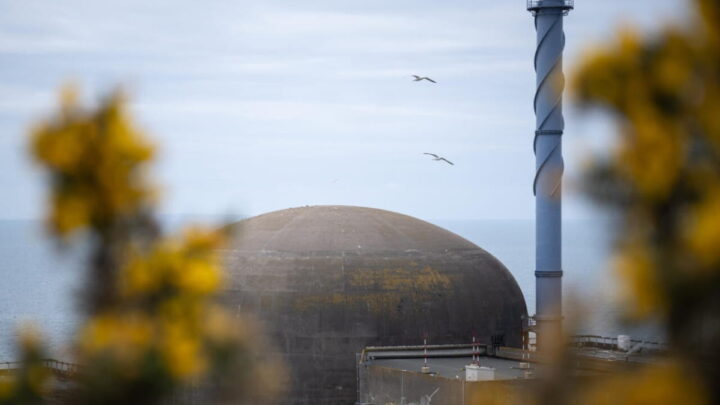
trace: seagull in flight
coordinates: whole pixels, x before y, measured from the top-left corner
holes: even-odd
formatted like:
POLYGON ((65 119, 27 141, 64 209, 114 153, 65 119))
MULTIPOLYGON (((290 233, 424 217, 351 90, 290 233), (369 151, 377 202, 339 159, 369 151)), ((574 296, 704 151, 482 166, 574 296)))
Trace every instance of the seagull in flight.
POLYGON ((423 77, 416 75, 411 75, 415 78, 414 81, 419 81, 426 80, 433 83, 437 83, 434 80, 428 77, 423 77))
POLYGON ((432 153, 422 153, 433 157, 433 161, 444 161, 451 165, 455 165, 452 162, 444 158, 432 153))

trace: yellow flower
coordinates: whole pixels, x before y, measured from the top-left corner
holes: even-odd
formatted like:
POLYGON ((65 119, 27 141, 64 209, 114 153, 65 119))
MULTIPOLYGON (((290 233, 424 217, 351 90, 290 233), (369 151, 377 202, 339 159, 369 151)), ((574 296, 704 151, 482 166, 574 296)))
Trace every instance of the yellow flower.
POLYGON ((201 346, 198 336, 194 336, 187 331, 176 325, 166 328, 162 346, 163 354, 169 370, 172 375, 180 379, 187 379, 195 376, 204 371, 207 362, 201 352, 201 346))
POLYGON ((198 260, 188 259, 178 275, 177 284, 180 288, 190 293, 205 295, 212 293, 218 288, 220 280, 220 274, 214 263, 211 263, 206 260, 198 260))
POLYGON ((627 315, 634 318, 641 318, 659 313, 664 307, 660 284, 656 277, 657 269, 654 265, 650 252, 642 244, 635 244, 625 247, 615 259, 615 269, 622 281, 620 295, 621 300, 626 303, 627 315))
POLYGON ((190 227, 184 231, 184 235, 185 243, 189 249, 196 251, 203 251, 207 253, 214 253, 214 250, 219 248, 224 242, 224 236, 220 231, 204 229, 199 227, 190 227))
POLYGON ((703 198, 696 206, 691 209, 691 224, 686 231, 685 240, 686 245, 689 251, 693 254, 700 264, 699 269, 706 271, 718 271, 720 262, 720 214, 720 185, 716 184, 709 189, 703 198))
POLYGON ((14 378, 10 377, 4 377, 0 379, 0 400, 8 398, 12 395, 15 388, 15 383, 14 378))
POLYGON ((130 314, 108 313, 91 318, 87 323, 81 336, 80 347, 83 356, 91 359, 96 356, 108 356, 119 364, 131 365, 150 348, 154 334, 153 321, 139 314, 130 314))
POLYGON ((62 109, 59 115, 39 125, 32 132, 32 152, 36 159, 48 169, 52 183, 52 208, 49 220, 53 230, 62 237, 91 223, 105 223, 140 210, 152 202, 152 192, 149 186, 142 181, 142 171, 144 164, 153 158, 153 148, 147 144, 142 133, 133 127, 125 110, 122 96, 117 94, 110 98, 94 112, 84 112, 77 104, 75 90, 64 90, 62 97, 62 109))
POLYGON ((91 206, 91 202, 81 190, 77 190, 74 192, 68 192, 58 193, 54 195, 52 212, 50 222, 54 230, 61 234, 65 234, 74 229, 87 225, 90 220, 91 206))
POLYGON ((642 196, 650 200, 656 200, 666 197, 674 185, 678 177, 684 151, 678 134, 670 123, 654 112, 639 105, 635 105, 629 108, 628 115, 630 122, 623 138, 616 162, 618 170, 626 175, 633 183, 642 196))
POLYGON ((137 258, 133 258, 123 272, 122 287, 123 292, 128 295, 144 294, 155 291, 160 287, 160 279, 157 271, 148 265, 147 261, 137 258))
POLYGON ((695 379, 688 375, 688 371, 675 361, 666 361, 665 363, 649 365, 629 373, 603 378, 596 382, 578 398, 577 403, 592 405, 645 405, 673 405, 677 404, 692 405, 703 405, 708 404, 707 397, 695 379))

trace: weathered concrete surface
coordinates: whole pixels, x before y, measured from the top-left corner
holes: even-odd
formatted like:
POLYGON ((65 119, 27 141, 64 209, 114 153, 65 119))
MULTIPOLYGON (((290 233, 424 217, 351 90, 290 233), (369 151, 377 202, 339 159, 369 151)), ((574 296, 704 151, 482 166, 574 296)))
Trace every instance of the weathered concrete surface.
POLYGON ((526 315, 525 301, 515 280, 505 267, 489 253, 457 235, 418 219, 387 211, 367 208, 340 206, 315 206, 278 211, 241 221, 233 244, 225 254, 229 278, 225 300, 234 310, 254 313, 264 322, 274 338, 276 346, 290 364, 293 376, 290 402, 298 404, 325 404, 352 403, 357 399, 355 353, 367 346, 420 344, 425 333, 432 344, 468 343, 475 331, 481 343, 490 343, 491 335, 505 335, 505 345, 519 347, 521 343, 521 316, 526 315))

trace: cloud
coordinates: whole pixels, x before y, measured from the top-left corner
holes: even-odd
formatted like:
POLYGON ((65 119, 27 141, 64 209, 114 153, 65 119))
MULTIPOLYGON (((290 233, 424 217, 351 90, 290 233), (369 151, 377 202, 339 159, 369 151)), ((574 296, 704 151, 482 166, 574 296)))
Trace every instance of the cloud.
POLYGON ((345 104, 313 102, 260 101, 212 100, 208 101, 171 101, 151 103, 146 102, 138 103, 134 106, 145 114, 159 113, 168 114, 232 114, 254 119, 265 120, 293 121, 314 120, 320 121, 330 119, 358 119, 362 120, 371 118, 388 117, 414 118, 423 117, 477 119, 477 114, 449 111, 438 111, 416 107, 389 106, 368 104, 345 104))
MULTIPOLYGON (((485 188, 508 189, 518 201, 488 202, 483 211, 488 215, 507 214, 511 204, 531 206, 532 147, 534 74, 531 69, 535 38, 531 17, 521 1, 459 0, 367 0, 363 1, 317 0, 232 1, 146 0, 90 1, 0 0, 0 76, 0 113, 3 117, 3 148, 24 143, 23 132, 31 117, 53 106, 57 89, 68 77, 78 79, 93 100, 98 89, 130 83, 137 117, 163 145, 161 171, 169 186, 179 191, 176 206, 214 208, 218 200, 226 207, 243 203, 263 211, 313 199, 318 191, 299 182, 297 192, 258 196, 267 184, 287 184, 294 173, 352 172, 354 181, 344 188, 343 201, 417 209, 429 216, 441 216, 443 207, 416 200, 428 184, 444 184, 447 194, 457 196, 457 217, 473 217, 478 208, 464 203, 464 197, 481 200, 481 190, 466 186, 481 177, 485 188), (445 152, 466 162, 453 170, 436 173, 436 167, 417 166, 416 154, 425 151, 445 152), (389 197, 375 186, 395 181, 387 173, 406 173, 402 193, 389 197), (438 80, 438 86, 418 86, 410 81, 410 74, 430 75, 438 80), (240 184, 255 192, 252 199, 241 200, 238 191, 228 194, 240 184), (224 167, 231 184, 204 181, 219 176, 217 167, 224 167), (250 173, 247 184, 237 173, 250 173), (506 175, 496 176, 496 168, 504 168, 506 175), (203 196, 194 187, 205 186, 203 196)), ((681 14, 685 8, 680 0, 582 1, 566 20, 568 65, 587 37, 605 39, 620 14, 649 24, 661 15, 681 14)), ((30 180, 15 160, 0 160, 0 172, 22 174, 7 178, 6 191, 17 198, 6 204, 7 211, 23 212, 35 196, 22 190, 30 180)), ((568 130, 583 131, 568 114, 568 130)), ((575 135, 569 131, 565 141, 571 146, 575 135)), ((574 159, 568 155, 568 171, 574 159)))
POLYGON ((56 100, 56 96, 54 92, 46 89, 40 89, 27 84, 18 84, 0 83, 0 113, 8 115, 16 114, 25 115, 50 107, 52 103, 56 100))

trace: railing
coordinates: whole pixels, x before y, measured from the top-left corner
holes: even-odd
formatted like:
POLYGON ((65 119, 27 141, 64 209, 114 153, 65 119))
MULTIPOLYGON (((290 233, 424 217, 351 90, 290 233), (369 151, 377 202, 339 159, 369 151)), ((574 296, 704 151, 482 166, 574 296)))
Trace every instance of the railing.
MULTIPOLYGON (((379 358, 442 357, 468 357, 474 354, 487 355, 493 355, 521 360, 535 359, 539 355, 536 351, 536 336, 531 335, 528 339, 529 350, 525 350, 503 347, 492 350, 493 347, 485 344, 476 344, 468 343, 462 344, 397 346, 367 347, 362 350, 360 358, 361 363, 368 359, 379 358)), ((568 346, 583 349, 597 349, 610 351, 623 357, 638 353, 661 353, 668 351, 668 346, 664 343, 654 341, 631 339, 628 351, 619 350, 617 337, 607 337, 596 335, 574 335, 569 337, 568 346)))
MULTIPOLYGON (((611 337, 605 337, 594 335, 577 335, 571 337, 570 342, 571 345, 579 347, 591 347, 605 349, 618 349, 618 339, 611 337)), ((642 340, 630 339, 631 346, 643 345, 639 348, 644 351, 649 351, 662 352, 668 350, 668 346, 664 343, 646 340, 642 340)))
POLYGON ((574 0, 527 0, 527 9, 531 11, 534 15, 538 10, 538 9, 546 7, 551 8, 561 8, 564 10, 564 14, 567 15, 568 11, 574 8, 574 0))
MULTIPOLYGON (((41 362, 42 366, 61 376, 68 377, 77 374, 80 369, 79 365, 72 363, 65 362, 53 359, 43 359, 41 362)), ((0 372, 13 372, 26 366, 27 362, 17 361, 12 361, 10 362, 0 362, 0 372)))
POLYGON ((57 373, 70 376, 77 374, 81 367, 77 364, 60 361, 52 359, 44 359, 43 362, 45 367, 54 371, 57 373))
POLYGON ((515 348, 505 347, 500 347, 495 350, 494 356, 506 359, 515 360, 521 362, 547 362, 551 359, 548 356, 538 352, 519 349, 515 348))
POLYGON ((539 8, 543 6, 556 7, 570 8, 574 8, 574 0, 527 0, 527 8, 532 9, 539 8))
POLYGON ((397 346, 367 347, 363 349, 360 355, 360 361, 364 362, 368 360, 386 358, 406 358, 437 357, 470 357, 476 354, 483 355, 487 353, 487 345, 478 343, 476 344, 468 343, 466 344, 425 345, 397 346))

